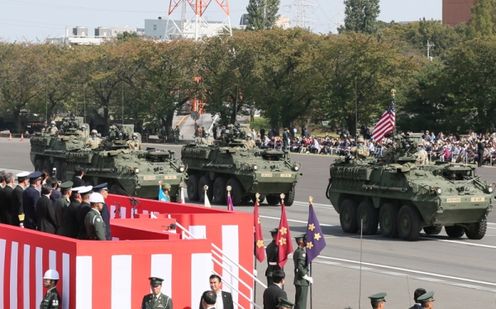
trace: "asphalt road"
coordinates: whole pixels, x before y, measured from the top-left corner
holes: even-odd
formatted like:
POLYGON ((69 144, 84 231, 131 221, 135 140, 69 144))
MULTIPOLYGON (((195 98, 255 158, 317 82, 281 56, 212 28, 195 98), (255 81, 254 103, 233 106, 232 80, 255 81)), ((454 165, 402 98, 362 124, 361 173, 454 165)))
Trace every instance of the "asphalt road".
MULTIPOLYGON (((303 176, 297 184, 296 201, 293 206, 286 208, 292 235, 304 232, 308 215, 308 196, 312 195, 315 199, 314 206, 325 235, 327 246, 313 264, 313 308, 371 308, 367 296, 380 291, 387 291, 387 308, 407 308, 411 305, 413 292, 418 286, 435 292, 435 308, 496 308, 496 213, 490 214, 487 234, 483 240, 448 240, 444 231, 438 237, 422 237, 418 242, 410 242, 388 239, 377 236, 365 236, 362 240, 356 235, 343 234, 339 225, 339 217, 325 197, 325 190, 329 173, 330 157, 296 154, 291 157, 302 164, 303 176)), ((0 139, 0 169, 31 170, 32 166, 29 160, 29 141, 0 139)), ((269 241, 270 235, 268 231, 278 225, 280 212, 280 208, 263 205, 260 210, 266 245, 269 241)), ((287 275, 285 287, 291 300, 294 298, 293 273, 293 263, 290 259, 285 268, 287 275)), ((478 170, 483 179, 496 183, 496 169, 485 167, 478 170)), ((258 265, 257 270, 264 282, 265 263, 258 265)), ((257 286, 257 303, 261 304, 263 287, 257 286)), ((235 210, 251 212, 253 207, 239 206, 235 210)), ((181 146, 157 146, 178 151, 181 146)))

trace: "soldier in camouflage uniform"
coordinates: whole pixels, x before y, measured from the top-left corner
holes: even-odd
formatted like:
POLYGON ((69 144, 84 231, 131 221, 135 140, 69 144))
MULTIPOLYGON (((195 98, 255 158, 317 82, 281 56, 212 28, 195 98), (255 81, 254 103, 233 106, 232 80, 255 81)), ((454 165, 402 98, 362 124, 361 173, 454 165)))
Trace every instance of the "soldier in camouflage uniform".
POLYGON ((91 206, 91 210, 87 213, 84 219, 84 223, 86 232, 86 236, 91 240, 106 240, 105 227, 105 223, 101 215, 101 212, 103 208, 104 201, 103 196, 99 193, 94 192, 90 195, 89 200, 91 206))
POLYGON ((58 280, 60 279, 57 271, 52 269, 48 269, 45 273, 43 277, 43 284, 47 291, 40 305, 40 309, 56 309, 61 308, 60 297, 56 287, 58 280))
POLYGON ((294 283, 296 291, 295 296, 295 309, 306 309, 307 303, 308 289, 310 284, 313 283, 313 279, 309 275, 309 268, 306 257, 305 242, 305 234, 295 237, 298 246, 293 255, 294 265, 295 268, 294 273, 294 283))
POLYGON ((153 309, 160 308, 169 309, 173 309, 172 299, 165 294, 161 293, 161 289, 163 280, 162 278, 154 277, 149 277, 150 285, 153 292, 144 296, 142 302, 141 309, 153 309))

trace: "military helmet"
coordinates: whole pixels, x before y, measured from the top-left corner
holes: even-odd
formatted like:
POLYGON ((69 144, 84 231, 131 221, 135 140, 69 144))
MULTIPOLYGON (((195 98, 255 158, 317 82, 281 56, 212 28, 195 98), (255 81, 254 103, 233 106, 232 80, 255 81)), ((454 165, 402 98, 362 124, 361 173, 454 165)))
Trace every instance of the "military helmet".
POLYGON ((358 137, 357 142, 358 143, 364 143, 365 142, 363 137, 358 137))
POLYGON ((43 277, 43 279, 54 280, 59 280, 59 274, 56 270, 52 269, 48 269, 45 273, 43 277))

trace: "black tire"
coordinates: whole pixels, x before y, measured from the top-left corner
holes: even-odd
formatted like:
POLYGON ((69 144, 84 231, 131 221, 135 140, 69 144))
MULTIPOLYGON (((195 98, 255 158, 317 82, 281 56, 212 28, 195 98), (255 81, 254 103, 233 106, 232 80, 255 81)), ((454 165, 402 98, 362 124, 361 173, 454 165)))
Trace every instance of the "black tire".
POLYGON ((189 200, 194 201, 198 201, 198 176, 193 174, 194 175, 190 175, 187 181, 187 192, 189 200))
POLYGON ((128 196, 129 194, 123 189, 121 185, 117 184, 112 184, 109 189, 109 192, 113 194, 128 196))
POLYGON ((219 176, 215 178, 213 185, 213 195, 212 199, 213 203, 218 204, 224 204, 225 206, 226 200, 226 180, 223 176, 219 176))
POLYGON ((343 199, 340 204, 340 221, 341 227, 343 232, 348 233, 356 233, 358 228, 357 223, 357 209, 356 205, 354 201, 350 199, 343 199))
POLYGON ((397 224, 398 208, 394 204, 388 203, 384 203, 381 207, 379 211, 379 218, 381 230, 381 234, 386 237, 397 237, 397 224))
POLYGON ((420 216, 415 208, 405 205, 400 208, 398 215, 397 225, 398 231, 398 236, 402 239, 410 241, 418 240, 421 227, 421 221, 420 216))
POLYGON ((269 205, 274 206, 278 205, 280 203, 280 199, 279 194, 270 194, 266 196, 267 202, 269 205))
POLYGON ((285 200, 284 198, 285 206, 292 206, 293 202, 294 204, 295 194, 295 187, 293 186, 291 190, 287 193, 285 195, 285 200))
POLYGON ((197 188, 198 194, 198 199, 200 202, 204 202, 204 186, 207 185, 208 187, 207 194, 209 201, 212 201, 213 194, 213 190, 212 183, 207 175, 202 175, 204 176, 201 176, 198 182, 198 190, 197 188))
POLYGON ((360 232, 361 220, 363 220, 363 235, 376 235, 378 228, 378 213, 377 209, 373 207, 369 200, 365 199, 359 205, 357 209, 357 218, 358 232, 360 232))
POLYGON ((441 231, 443 226, 441 225, 435 225, 433 226, 427 226, 423 228, 424 232, 428 235, 438 235, 441 231))
POLYGON ((464 235, 465 231, 463 227, 461 226, 445 226, 445 230, 449 238, 460 238, 464 235))
MULTIPOLYGON (((236 178, 232 177, 227 181, 227 186, 231 186, 231 196, 234 206, 238 206, 241 205, 244 197, 244 193, 240 183, 239 182, 236 178)), ((226 192, 226 199, 227 197, 227 190, 226 192)))
POLYGON ((474 239, 478 240, 483 238, 485 236, 487 228, 487 220, 488 219, 484 218, 482 220, 477 223, 472 223, 467 225, 465 229, 466 236, 470 239, 474 239))

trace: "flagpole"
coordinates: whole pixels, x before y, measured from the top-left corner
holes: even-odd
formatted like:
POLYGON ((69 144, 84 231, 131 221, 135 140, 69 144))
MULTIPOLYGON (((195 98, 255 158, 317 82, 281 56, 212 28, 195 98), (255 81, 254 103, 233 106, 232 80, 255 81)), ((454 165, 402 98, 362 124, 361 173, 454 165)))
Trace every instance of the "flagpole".
MULTIPOLYGON (((313 307, 313 284, 310 284, 310 309, 314 308, 313 307)), ((310 260, 309 267, 309 276, 312 277, 312 263, 310 260)), ((309 206, 313 204, 313 197, 311 196, 309 196, 309 206)))
POLYGON ((359 280, 359 300, 358 298, 359 304, 359 309, 361 309, 361 297, 362 279, 362 257, 363 239, 363 217, 360 222, 360 261, 359 280))

